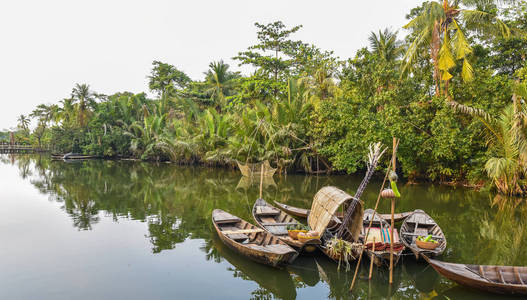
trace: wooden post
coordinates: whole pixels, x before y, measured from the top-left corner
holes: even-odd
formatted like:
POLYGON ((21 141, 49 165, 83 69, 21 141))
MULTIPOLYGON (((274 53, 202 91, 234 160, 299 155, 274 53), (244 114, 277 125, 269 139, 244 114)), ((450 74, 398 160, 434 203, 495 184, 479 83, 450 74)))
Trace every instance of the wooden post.
POLYGON ((259 194, 259 198, 262 199, 264 198, 262 198, 263 182, 264 170, 264 166, 262 163, 261 168, 260 185, 259 194))
POLYGON ((372 276, 373 265, 374 259, 375 246, 376 240, 375 242, 375 238, 374 236, 373 242, 372 253, 370 265, 369 278, 367 279, 371 280, 372 276))
MULTIPOLYGON (((381 195, 389 175, 392 165, 393 164, 389 164, 389 165, 380 189, 378 195, 374 209, 374 216, 377 211, 378 205, 380 201, 381 195)), ((364 251, 364 245, 362 245, 362 247, 356 267, 350 288, 350 292, 353 290, 360 265, 364 251)), ((373 218, 372 218, 367 229, 365 237, 369 236, 369 232, 373 222, 373 218)), ((398 145, 398 140, 397 143, 395 147, 395 151, 397 149, 398 145)), ((392 156, 394 155, 392 152, 392 156)))
POLYGON ((391 221, 390 236, 391 234, 390 241, 390 268, 389 283, 392 284, 393 282, 393 242, 394 236, 393 232, 394 226, 394 218, 395 202, 395 198, 392 198, 391 201, 391 221))
MULTIPOLYGON (((391 217, 390 238, 390 265, 389 270, 390 268, 389 279, 389 284, 393 283, 393 251, 394 229, 394 222, 395 202, 395 198, 391 198, 391 217)), ((396 154, 398 141, 394 136, 393 139, 393 147, 392 164, 392 168, 395 173, 396 170, 396 154)))

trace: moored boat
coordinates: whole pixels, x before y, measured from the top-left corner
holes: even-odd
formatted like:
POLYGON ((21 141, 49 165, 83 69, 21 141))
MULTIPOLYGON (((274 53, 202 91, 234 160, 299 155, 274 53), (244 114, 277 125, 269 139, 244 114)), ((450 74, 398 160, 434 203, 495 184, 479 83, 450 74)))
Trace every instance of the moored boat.
POLYGON ((217 232, 220 238, 227 246, 245 256, 255 261, 275 267, 282 267, 290 263, 298 256, 298 252, 286 244, 277 237, 272 234, 245 221, 238 217, 219 209, 215 209, 212 213, 212 221, 217 232))
MULTIPOLYGON (((278 202, 275 201, 275 204, 282 210, 287 213, 298 217, 307 218, 308 214, 311 213, 309 209, 300 208, 292 206, 278 202)), ((401 221, 408 217, 408 216, 412 214, 412 212, 404 212, 400 213, 395 213, 394 216, 394 221, 397 222, 401 221)), ((391 214, 378 214, 379 216, 387 221, 391 220, 391 214)), ((336 212, 336 216, 342 218, 342 213, 341 213, 336 212)))
POLYGON ((77 153, 68 153, 61 157, 65 160, 74 159, 89 159, 96 158, 96 156, 89 155, 85 155, 77 153))
POLYGON ((518 294, 527 295, 527 267, 506 266, 477 265, 448 263, 433 259, 423 256, 424 259, 441 275, 463 286, 481 290, 493 293, 506 294, 518 294))
MULTIPOLYGON (((389 266, 390 256, 390 241, 392 237, 390 230, 390 224, 371 209, 365 209, 363 217, 363 225, 361 235, 366 246, 365 250, 364 250, 377 266, 389 266), (368 234, 368 226, 373 217, 373 221, 371 227, 368 234), (375 251, 373 251, 373 245, 375 242, 375 251), (369 235, 366 237, 366 233, 369 235)), ((394 227, 393 234, 393 245, 394 249, 393 252, 394 266, 397 264, 405 248, 405 246, 401 242, 397 231, 394 227)))
POLYGON ((293 239, 289 236, 287 228, 289 226, 301 226, 302 224, 286 213, 269 204, 263 199, 257 199, 254 204, 252 211, 253 217, 258 226, 282 240, 282 241, 300 251, 312 252, 316 249, 316 245, 321 243, 320 239, 312 239, 305 242, 295 239, 293 239))
POLYGON ((307 218, 308 215, 310 210, 308 209, 300 208, 292 206, 275 201, 274 201, 277 206, 283 211, 291 215, 304 218, 307 218))
POLYGON ((440 227, 438 225, 431 217, 422 210, 417 209, 403 222, 401 229, 401 239, 405 246, 412 251, 417 259, 422 255, 433 257, 440 255, 445 251, 447 244, 446 238, 440 227), (418 237, 423 236, 425 237, 431 235, 433 239, 438 242, 437 248, 433 249, 428 249, 420 248, 416 243, 418 237))

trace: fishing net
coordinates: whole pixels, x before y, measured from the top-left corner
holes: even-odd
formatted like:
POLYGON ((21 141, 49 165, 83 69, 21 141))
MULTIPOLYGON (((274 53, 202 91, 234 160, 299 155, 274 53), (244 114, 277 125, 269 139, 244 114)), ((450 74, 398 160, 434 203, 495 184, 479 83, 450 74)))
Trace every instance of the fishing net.
POLYGON ((269 177, 273 176, 276 171, 276 168, 272 168, 268 160, 258 163, 251 163, 241 164, 238 160, 237 163, 239 168, 243 176, 249 177, 260 176, 262 171, 262 165, 263 167, 263 176, 265 177, 269 177))

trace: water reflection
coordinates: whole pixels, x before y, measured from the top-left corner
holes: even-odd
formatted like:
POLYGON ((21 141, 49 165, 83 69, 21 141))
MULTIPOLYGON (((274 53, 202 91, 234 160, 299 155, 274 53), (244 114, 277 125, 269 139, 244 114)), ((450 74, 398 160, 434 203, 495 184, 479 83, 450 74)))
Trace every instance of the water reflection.
MULTIPOLYGON (((367 281, 368 267, 365 263, 361 268, 357 287, 351 296, 348 292, 353 273, 337 269, 337 265, 318 254, 300 258, 286 270, 276 270, 249 261, 224 246, 213 231, 210 220, 211 211, 215 208, 227 210, 251 222, 250 211, 254 200, 258 195, 259 183, 241 177, 236 170, 212 169, 196 167, 182 167, 166 164, 120 161, 76 161, 71 163, 52 161, 44 156, 5 156, 0 156, 0 164, 17 166, 19 178, 29 182, 52 202, 60 204, 60 208, 69 216, 72 225, 80 231, 94 230, 102 220, 109 219, 118 222, 123 219, 145 222, 147 229, 146 238, 150 244, 152 253, 157 254, 176 248, 189 239, 202 239, 204 245, 194 250, 204 254, 205 261, 217 264, 226 261, 230 264, 225 275, 256 283, 257 287, 250 294, 251 299, 294 299, 304 289, 314 289, 330 299, 384 299, 388 298, 429 299, 463 298, 478 299, 483 294, 466 290, 443 278, 422 262, 416 262, 412 257, 405 257, 395 270, 395 283, 389 287, 387 270, 375 269, 373 281, 367 281)), ((526 234, 527 205, 523 199, 506 199, 466 189, 427 185, 409 185, 401 187, 402 198, 397 202, 397 212, 423 208, 440 224, 448 239, 448 248, 442 259, 455 262, 486 264, 527 265, 526 234)), ((288 175, 264 180, 264 198, 270 201, 274 200, 300 207, 309 207, 314 193, 323 186, 334 185, 352 193, 362 178, 347 176, 295 176, 288 175)), ((380 182, 374 180, 365 192, 363 199, 368 207, 374 206, 380 182)), ((387 201, 380 204, 380 212, 388 212, 389 205, 387 201)))

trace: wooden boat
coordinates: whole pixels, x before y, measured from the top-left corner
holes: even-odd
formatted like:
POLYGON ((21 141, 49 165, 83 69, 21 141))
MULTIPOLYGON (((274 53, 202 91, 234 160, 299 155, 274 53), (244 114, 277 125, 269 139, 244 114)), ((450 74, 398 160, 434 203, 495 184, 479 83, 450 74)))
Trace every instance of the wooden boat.
POLYGON ((239 218, 220 209, 215 209, 212 213, 212 221, 217 232, 220 238, 227 246, 245 256, 257 262, 279 268, 291 263, 298 255, 298 252, 283 242, 278 238, 262 229, 255 226, 239 218))
POLYGON ((282 240, 282 241, 300 251, 312 252, 316 249, 316 245, 321 243, 320 239, 314 239, 307 242, 303 242, 298 240, 292 239, 288 234, 287 226, 294 225, 302 225, 302 224, 286 213, 269 204, 263 199, 257 199, 253 206, 252 212, 254 220, 255 220, 258 226, 282 240))
POLYGON ((405 246, 412 251, 417 259, 418 259, 420 255, 424 255, 434 257, 442 254, 446 248, 447 244, 446 238, 441 229, 431 217, 423 211, 418 209, 413 212, 403 223, 401 227, 401 239, 405 246), (433 239, 439 242, 439 246, 435 250, 430 250, 419 248, 416 244, 417 237, 422 236, 427 236, 431 234, 433 239))
POLYGON ((298 217, 307 218, 308 215, 310 211, 309 209, 305 209, 287 205, 276 201, 274 201, 277 206, 283 211, 291 215, 297 216, 298 217))
MULTIPOLYGON (((298 217, 307 218, 307 217, 311 210, 296 207, 285 204, 278 202, 275 201, 275 204, 282 210, 287 213, 298 217)), ((404 212, 402 213, 398 213, 394 214, 394 221, 396 222, 404 220, 406 218, 414 212, 404 212)), ((379 216, 387 221, 391 220, 391 214, 378 214, 379 216)), ((342 214, 340 213, 336 213, 337 217, 342 218, 342 214)))
POLYGON ((68 153, 61 157, 65 160, 72 159, 89 159, 96 158, 96 156, 89 155, 85 155, 76 153, 68 153))
MULTIPOLYGON (((363 226, 361 232, 362 239, 368 247, 365 250, 369 259, 373 259, 374 264, 378 266, 389 266, 390 256, 390 245, 389 241, 390 235, 390 224, 376 213, 374 214, 374 209, 365 209, 363 217, 363 226), (365 238, 370 221, 373 218, 372 226, 370 230, 368 239, 365 238), (375 251, 373 251, 373 239, 375 236, 375 251), (367 245, 371 243, 371 247, 367 245)), ((394 247, 394 266, 397 264, 405 248, 399 239, 397 229, 395 229, 393 234, 395 237, 393 245, 394 247)))
POLYGON ((505 266, 474 265, 464 264, 448 263, 433 259, 423 256, 424 259, 441 275, 463 286, 481 290, 493 293, 506 294, 518 294, 527 295, 527 267, 505 266))

